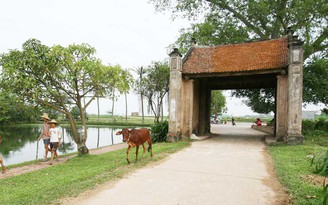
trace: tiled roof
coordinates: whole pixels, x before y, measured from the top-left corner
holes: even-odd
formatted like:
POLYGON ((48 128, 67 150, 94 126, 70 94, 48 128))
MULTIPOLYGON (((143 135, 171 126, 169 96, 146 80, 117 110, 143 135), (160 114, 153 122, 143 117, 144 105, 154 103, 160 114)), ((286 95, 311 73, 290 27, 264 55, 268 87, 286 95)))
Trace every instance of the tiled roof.
POLYGON ((194 47, 192 51, 185 57, 182 72, 186 74, 211 73, 236 72, 244 71, 265 70, 279 68, 283 68, 288 66, 288 37, 283 37, 277 39, 253 42, 249 43, 235 44, 223 45, 211 47, 194 47))

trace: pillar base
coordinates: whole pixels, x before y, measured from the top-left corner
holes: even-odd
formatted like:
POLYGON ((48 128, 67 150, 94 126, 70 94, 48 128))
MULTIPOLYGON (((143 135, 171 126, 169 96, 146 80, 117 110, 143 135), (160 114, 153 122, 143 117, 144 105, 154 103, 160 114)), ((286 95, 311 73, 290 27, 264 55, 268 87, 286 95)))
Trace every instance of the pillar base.
POLYGON ((181 134, 179 133, 168 133, 167 136, 166 141, 169 142, 176 142, 181 140, 181 134))
POLYGON ((302 135, 287 135, 285 139, 286 139, 285 142, 289 145, 296 145, 303 144, 304 140, 304 136, 302 135))

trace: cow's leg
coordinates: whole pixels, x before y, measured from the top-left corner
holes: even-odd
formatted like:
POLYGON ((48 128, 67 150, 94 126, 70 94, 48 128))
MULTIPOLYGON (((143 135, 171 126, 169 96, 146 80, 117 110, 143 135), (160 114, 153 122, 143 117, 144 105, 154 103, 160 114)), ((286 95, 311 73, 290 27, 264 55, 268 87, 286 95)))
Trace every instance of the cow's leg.
POLYGON ((152 153, 151 154, 151 157, 153 157, 152 144, 151 139, 148 139, 148 145, 149 143, 148 152, 152 153))
POLYGON ((126 159, 129 164, 130 164, 129 158, 129 154, 131 147, 132 146, 128 146, 126 159))
POLYGON ((138 159, 138 155, 139 145, 136 145, 136 162, 138 159))
POLYGON ((142 144, 143 148, 143 152, 142 157, 143 159, 146 151, 146 147, 145 144, 142 144))

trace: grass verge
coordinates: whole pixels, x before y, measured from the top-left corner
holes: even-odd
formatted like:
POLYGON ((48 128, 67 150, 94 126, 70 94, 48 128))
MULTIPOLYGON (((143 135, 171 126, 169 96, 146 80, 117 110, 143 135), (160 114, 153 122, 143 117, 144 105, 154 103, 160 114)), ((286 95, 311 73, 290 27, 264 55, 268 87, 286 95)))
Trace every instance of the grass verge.
POLYGON ((317 205, 322 204, 323 199, 322 196, 322 191, 323 189, 322 184, 315 184, 310 180, 308 180, 310 176, 314 176, 313 171, 315 170, 311 165, 311 156, 326 150, 328 148, 310 143, 306 143, 303 145, 294 146, 280 145, 275 145, 268 147, 275 164, 275 169, 278 177, 288 193, 290 193, 291 199, 294 205, 317 205))
MULTIPOLYGON (((76 196, 80 193, 93 188, 99 184, 102 184, 109 181, 114 181, 135 170, 151 163, 162 159, 170 154, 180 150, 190 144, 187 142, 180 142, 176 143, 158 143, 153 146, 154 157, 151 159, 148 153, 143 160, 128 165, 125 158, 126 154, 126 150, 124 149, 97 155, 89 155, 81 157, 75 157, 64 163, 37 171, 28 173, 13 177, 2 179, 0 181, 1 186, 0 193, 1 204, 31 204, 35 205, 40 204, 56 204, 60 202, 60 199, 68 197, 76 196)), ((129 158, 133 159, 133 154, 131 154, 129 158)))

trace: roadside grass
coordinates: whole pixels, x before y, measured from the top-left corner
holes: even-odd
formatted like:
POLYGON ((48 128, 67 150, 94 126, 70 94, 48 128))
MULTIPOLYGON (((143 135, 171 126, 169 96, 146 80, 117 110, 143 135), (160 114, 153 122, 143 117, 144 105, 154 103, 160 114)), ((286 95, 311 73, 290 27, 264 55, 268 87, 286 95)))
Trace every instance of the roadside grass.
POLYGON ((275 164, 275 169, 278 177, 288 193, 290 194, 293 204, 298 205, 315 205, 322 204, 323 199, 322 196, 322 192, 323 188, 322 185, 316 185, 306 180, 307 176, 314 175, 313 172, 314 169, 311 165, 311 156, 327 149, 327 148, 321 146, 315 145, 308 145, 306 142, 304 145, 292 146, 282 145, 278 145, 270 146, 269 150, 275 164))
POLYGON ((110 181, 114 182, 129 173, 139 168, 143 167, 166 157, 170 154, 178 151, 188 146, 191 143, 182 141, 175 143, 158 143, 153 146, 154 157, 150 158, 149 153, 146 154, 144 159, 134 162, 134 157, 133 150, 130 154, 130 158, 134 163, 128 165, 126 161, 126 149, 119 150, 97 155, 89 155, 81 157, 75 157, 70 159, 64 163, 47 167, 41 170, 36 171, 0 180, 1 187, 0 192, 0 204, 13 204, 17 205, 22 204, 58 204, 64 198, 77 196, 80 193, 94 188, 98 185, 110 181))
POLYGON ((327 145, 328 133, 323 131, 314 130, 306 132, 305 137, 305 142, 303 145, 291 146, 279 144, 269 146, 269 151, 275 163, 275 169, 278 177, 288 193, 290 194, 293 204, 300 205, 314 205, 323 204, 323 184, 314 183, 320 180, 314 180, 312 181, 308 179, 313 178, 324 178, 321 176, 314 174, 315 165, 311 166, 312 157, 327 151, 327 145))

